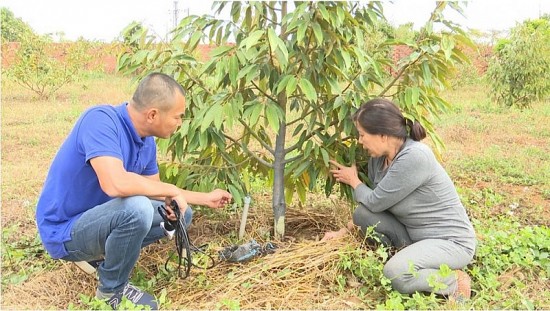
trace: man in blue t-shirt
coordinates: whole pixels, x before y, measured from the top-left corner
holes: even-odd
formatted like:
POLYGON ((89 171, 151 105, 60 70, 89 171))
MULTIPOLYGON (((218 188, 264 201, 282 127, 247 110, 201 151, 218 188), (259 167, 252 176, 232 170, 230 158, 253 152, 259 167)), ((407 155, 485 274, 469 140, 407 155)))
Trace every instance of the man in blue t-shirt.
POLYGON ((162 73, 152 73, 141 81, 130 102, 118 106, 100 105, 87 110, 79 119, 53 160, 37 205, 36 217, 38 229, 45 248, 53 258, 76 262, 100 260, 98 268, 99 283, 96 293, 97 298, 106 299, 113 308, 117 307, 123 296, 137 304, 149 305, 153 309, 159 307, 153 296, 129 284, 129 277, 143 247, 165 236, 160 225, 162 218, 157 211, 158 206, 165 204, 170 219, 175 220, 175 215, 169 204, 174 200, 180 208, 187 226, 191 223, 192 211, 188 204, 219 208, 231 201, 231 194, 220 189, 205 193, 182 190, 174 185, 160 181, 154 137, 167 138, 181 125, 186 104, 184 88, 172 78, 162 73))

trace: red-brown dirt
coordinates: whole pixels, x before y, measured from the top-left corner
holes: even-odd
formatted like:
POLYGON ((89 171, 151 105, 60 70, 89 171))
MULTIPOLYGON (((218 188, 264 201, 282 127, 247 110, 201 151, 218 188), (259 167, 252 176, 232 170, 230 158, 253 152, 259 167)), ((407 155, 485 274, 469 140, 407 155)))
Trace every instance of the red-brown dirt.
MULTIPOLYGON (((114 73, 116 69, 117 56, 123 49, 122 44, 113 43, 109 44, 96 44, 87 52, 94 56, 93 60, 89 64, 85 64, 87 68, 102 68, 105 73, 114 73)), ((470 47, 463 47, 462 51, 469 57, 479 74, 484 74, 488 65, 488 61, 492 54, 492 47, 484 45, 478 45, 476 50, 470 47)), ((20 42, 8 42, 2 44, 2 65, 5 69, 14 61, 16 53, 20 46, 20 42)), ((61 60, 66 57, 68 48, 71 43, 52 43, 50 51, 51 55, 56 58, 61 60)), ((216 46, 203 44, 197 47, 196 52, 200 61, 207 61, 211 52, 216 46)), ((411 53, 411 49, 403 45, 394 47, 393 58, 394 64, 411 53)))

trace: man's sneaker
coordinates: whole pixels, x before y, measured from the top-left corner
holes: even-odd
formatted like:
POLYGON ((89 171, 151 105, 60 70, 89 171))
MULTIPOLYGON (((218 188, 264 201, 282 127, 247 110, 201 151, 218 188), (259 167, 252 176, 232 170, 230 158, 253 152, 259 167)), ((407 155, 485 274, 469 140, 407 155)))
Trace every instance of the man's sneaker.
POLYGON ((461 270, 455 270, 457 278, 457 288, 455 292, 450 296, 451 300, 461 303, 465 302, 465 301, 470 299, 471 295, 471 279, 469 275, 465 272, 461 270))
POLYGON ((92 261, 86 262, 88 261, 82 261, 74 262, 81 270, 88 274, 94 274, 99 266, 104 260, 105 259, 100 259, 92 261))
POLYGON ((124 297, 136 305, 150 306, 151 310, 158 310, 158 304, 154 297, 146 292, 128 283, 127 283, 125 287, 121 290, 115 293, 112 297, 107 300, 107 302, 113 309, 117 309, 122 301, 123 297, 124 297))

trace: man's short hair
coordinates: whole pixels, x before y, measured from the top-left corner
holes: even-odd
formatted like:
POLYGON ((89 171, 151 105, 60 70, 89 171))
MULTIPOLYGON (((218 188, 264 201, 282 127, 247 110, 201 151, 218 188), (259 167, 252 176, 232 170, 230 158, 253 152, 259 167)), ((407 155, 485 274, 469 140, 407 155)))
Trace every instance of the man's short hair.
POLYGON ((142 79, 133 95, 132 100, 137 110, 142 110, 148 108, 157 108, 163 111, 169 110, 173 105, 176 92, 178 92, 183 96, 185 96, 185 91, 181 85, 173 78, 163 73, 156 72, 148 75, 142 79))

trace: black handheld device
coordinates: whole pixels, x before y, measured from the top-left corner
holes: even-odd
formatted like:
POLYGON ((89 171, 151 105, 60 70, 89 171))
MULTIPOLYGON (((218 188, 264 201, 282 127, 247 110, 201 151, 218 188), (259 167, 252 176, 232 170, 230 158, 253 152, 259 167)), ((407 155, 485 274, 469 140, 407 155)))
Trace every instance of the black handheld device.
MULTIPOLYGON (((183 278, 189 277, 191 266, 195 266, 208 269, 213 267, 215 264, 213 257, 203 252, 204 246, 197 247, 192 244, 189 239, 185 224, 184 217, 176 201, 172 200, 170 205, 176 216, 176 220, 171 220, 168 218, 166 209, 163 204, 158 207, 158 211, 164 221, 164 229, 173 233, 169 234, 175 234, 175 240, 176 252, 178 259, 178 276, 182 278, 181 265, 185 265, 185 274, 183 278), (201 265, 193 262, 192 254, 197 252, 205 255, 207 259, 205 263, 201 265)), ((169 272, 168 264, 173 255, 169 255, 165 264, 165 269, 169 272)))
MULTIPOLYGON (((164 228, 168 231, 172 231, 176 229, 178 220, 170 220, 168 217, 166 209, 163 204, 158 207, 158 211, 164 221, 164 228)), ((180 213, 179 208, 176 201, 172 200, 171 204, 170 205, 172 209, 178 218, 180 213)))

